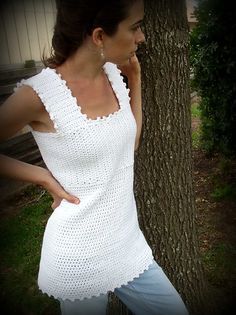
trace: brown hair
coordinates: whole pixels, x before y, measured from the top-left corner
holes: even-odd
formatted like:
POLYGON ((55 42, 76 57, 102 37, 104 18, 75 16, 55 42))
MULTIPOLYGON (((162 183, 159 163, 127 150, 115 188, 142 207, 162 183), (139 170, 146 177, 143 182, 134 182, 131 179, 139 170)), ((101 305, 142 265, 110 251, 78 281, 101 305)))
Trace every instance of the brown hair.
POLYGON ((112 36, 116 33, 119 23, 128 17, 129 9, 136 0, 60 0, 56 0, 57 10, 57 14, 52 41, 52 48, 50 57, 48 58, 43 57, 43 61, 44 65, 53 68, 60 65, 80 47, 87 35, 91 35, 93 30, 97 27, 101 27, 108 36, 112 36))

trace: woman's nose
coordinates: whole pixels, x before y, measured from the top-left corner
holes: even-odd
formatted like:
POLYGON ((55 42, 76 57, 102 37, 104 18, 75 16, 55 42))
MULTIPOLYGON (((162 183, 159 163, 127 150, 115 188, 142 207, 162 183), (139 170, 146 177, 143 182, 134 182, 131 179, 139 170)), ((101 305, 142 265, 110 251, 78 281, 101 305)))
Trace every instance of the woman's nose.
POLYGON ((140 44, 144 42, 145 42, 145 36, 140 27, 139 32, 137 38, 137 43, 140 44))

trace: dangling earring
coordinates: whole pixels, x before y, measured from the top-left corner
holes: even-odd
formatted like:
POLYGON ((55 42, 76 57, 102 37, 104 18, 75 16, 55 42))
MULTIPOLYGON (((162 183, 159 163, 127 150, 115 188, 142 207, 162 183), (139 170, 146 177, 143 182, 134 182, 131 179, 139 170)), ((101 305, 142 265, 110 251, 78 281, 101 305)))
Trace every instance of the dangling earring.
POLYGON ((101 47, 100 54, 103 61, 105 58, 103 47, 101 47))

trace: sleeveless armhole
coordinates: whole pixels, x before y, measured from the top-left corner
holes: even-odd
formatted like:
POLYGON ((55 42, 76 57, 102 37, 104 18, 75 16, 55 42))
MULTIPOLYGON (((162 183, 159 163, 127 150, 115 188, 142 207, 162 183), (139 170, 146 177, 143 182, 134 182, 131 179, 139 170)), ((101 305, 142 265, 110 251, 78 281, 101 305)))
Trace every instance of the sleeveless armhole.
POLYGON ((27 79, 23 79, 19 82, 17 83, 15 89, 14 87, 14 92, 16 92, 20 87, 24 86, 28 86, 32 88, 39 98, 40 99, 52 122, 53 123, 54 131, 50 132, 43 132, 35 130, 30 126, 29 127, 32 132, 35 132, 43 134, 50 134, 48 133, 54 134, 58 134, 60 131, 56 117, 54 111, 55 111, 52 105, 54 105, 50 101, 50 96, 52 96, 53 86, 51 90, 50 91, 49 79, 45 75, 44 68, 41 72, 34 76, 27 79))

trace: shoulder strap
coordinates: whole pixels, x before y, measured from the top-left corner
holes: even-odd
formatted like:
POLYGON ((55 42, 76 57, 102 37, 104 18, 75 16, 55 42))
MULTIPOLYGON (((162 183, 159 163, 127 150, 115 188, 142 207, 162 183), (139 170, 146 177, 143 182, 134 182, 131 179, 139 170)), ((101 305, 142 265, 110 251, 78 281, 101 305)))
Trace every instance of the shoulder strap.
POLYGON ((121 100, 123 106, 130 106, 130 99, 129 95, 130 89, 127 88, 120 70, 118 69, 117 65, 116 65, 112 63, 108 62, 103 66, 104 70, 108 76, 111 83, 112 83, 113 87, 121 100))
POLYGON ((78 109, 76 105, 76 101, 70 93, 69 89, 65 87, 65 83, 56 72, 56 70, 49 68, 45 68, 38 74, 28 79, 24 79, 19 82, 14 90, 16 90, 23 85, 27 85, 31 87, 37 94, 41 100, 46 110, 49 114, 51 120, 53 121, 54 127, 57 133, 63 133, 68 127, 70 130, 70 125, 77 119, 81 119, 80 115, 78 115, 78 109), (75 102, 75 104, 71 103, 75 102))

